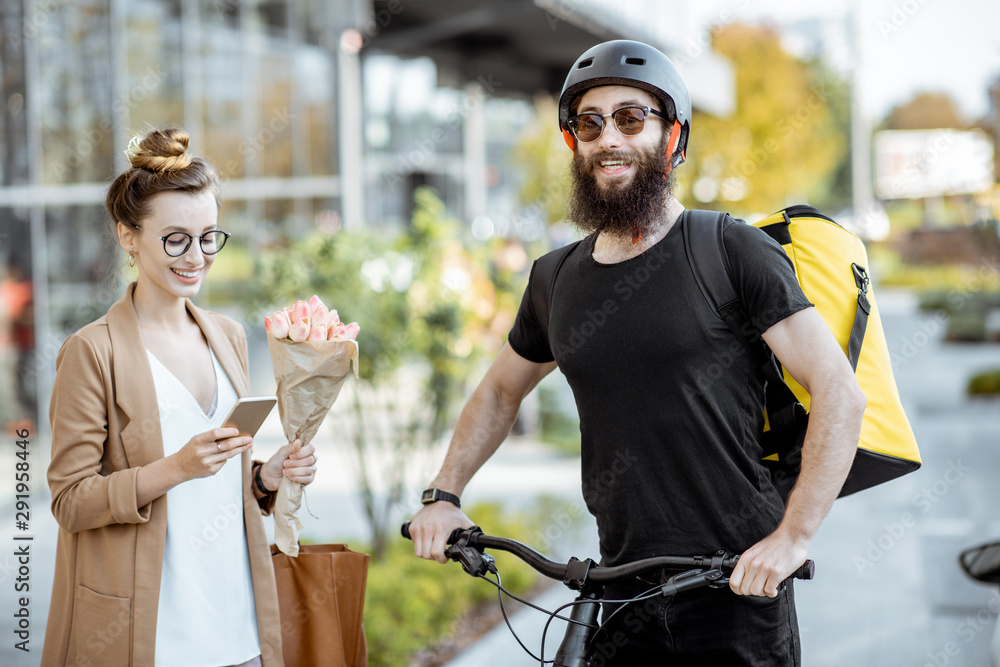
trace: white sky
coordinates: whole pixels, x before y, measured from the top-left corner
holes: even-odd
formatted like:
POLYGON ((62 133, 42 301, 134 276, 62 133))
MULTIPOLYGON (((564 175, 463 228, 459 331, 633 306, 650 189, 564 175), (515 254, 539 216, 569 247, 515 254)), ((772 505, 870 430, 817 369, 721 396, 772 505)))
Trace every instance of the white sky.
POLYGON ((875 122, 894 105, 907 100, 918 90, 946 91, 955 99, 969 120, 981 118, 988 110, 987 88, 1000 74, 1000 2, 996 0, 801 0, 697 0, 684 3, 682 12, 689 34, 721 20, 753 22, 765 18, 781 23, 819 17, 843 19, 852 7, 856 8, 855 22, 862 59, 859 75, 863 107, 875 122))

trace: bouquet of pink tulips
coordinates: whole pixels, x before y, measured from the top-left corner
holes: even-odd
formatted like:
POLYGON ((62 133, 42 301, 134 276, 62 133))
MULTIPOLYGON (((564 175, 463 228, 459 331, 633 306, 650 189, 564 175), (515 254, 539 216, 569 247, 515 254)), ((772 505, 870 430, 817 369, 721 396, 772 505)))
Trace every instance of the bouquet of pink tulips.
MULTIPOLYGON (((265 327, 276 380, 279 412, 285 436, 289 442, 299 438, 303 446, 312 440, 337 397, 352 367, 357 377, 358 348, 356 338, 360 330, 358 323, 342 324, 336 311, 328 309, 315 294, 308 302, 300 301, 265 318, 265 327)), ((275 544, 284 553, 293 557, 299 555, 298 533, 302 526, 296 515, 302 500, 302 485, 283 478, 279 487, 274 510, 275 524, 275 544)))

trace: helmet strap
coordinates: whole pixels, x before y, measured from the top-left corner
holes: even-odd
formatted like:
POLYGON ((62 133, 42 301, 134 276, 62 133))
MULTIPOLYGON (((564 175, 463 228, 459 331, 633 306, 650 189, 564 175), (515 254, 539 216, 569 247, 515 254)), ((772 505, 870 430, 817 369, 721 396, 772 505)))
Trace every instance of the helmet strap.
POLYGON ((562 129, 562 133, 564 140, 571 150, 576 151, 576 142, 575 138, 571 132, 567 129, 562 129))
POLYGON ((666 180, 667 175, 671 172, 675 165, 672 156, 678 141, 681 129, 680 123, 675 119, 671 132, 668 139, 665 158, 666 160, 666 165, 664 171, 664 179, 666 180))

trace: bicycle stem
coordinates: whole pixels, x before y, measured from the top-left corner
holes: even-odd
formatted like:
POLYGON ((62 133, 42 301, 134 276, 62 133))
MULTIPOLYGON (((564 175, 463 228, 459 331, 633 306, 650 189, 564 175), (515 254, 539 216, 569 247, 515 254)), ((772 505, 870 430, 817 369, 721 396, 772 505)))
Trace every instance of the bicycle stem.
POLYGON ((552 667, 586 667, 590 664, 587 655, 589 646, 598 626, 597 622, 600 605, 596 600, 596 594, 585 592, 575 599, 577 603, 573 607, 569 617, 577 623, 569 623, 566 632, 557 652, 552 667))

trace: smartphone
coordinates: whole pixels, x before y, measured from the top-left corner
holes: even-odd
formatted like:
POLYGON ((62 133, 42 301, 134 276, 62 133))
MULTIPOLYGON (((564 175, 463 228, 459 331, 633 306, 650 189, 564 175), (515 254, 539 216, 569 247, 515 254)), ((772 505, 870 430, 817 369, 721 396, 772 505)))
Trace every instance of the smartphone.
POLYGON ((273 408, 277 401, 277 397, 271 396, 269 397, 256 397, 240 398, 222 423, 222 427, 233 427, 239 429, 239 436, 254 436, 273 408))

